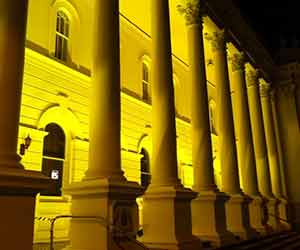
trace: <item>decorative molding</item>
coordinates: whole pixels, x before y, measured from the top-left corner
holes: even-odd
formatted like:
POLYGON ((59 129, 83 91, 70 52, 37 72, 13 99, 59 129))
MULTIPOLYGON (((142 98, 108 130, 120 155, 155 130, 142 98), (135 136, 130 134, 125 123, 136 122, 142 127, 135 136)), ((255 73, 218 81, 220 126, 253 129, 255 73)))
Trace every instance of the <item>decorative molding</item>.
POLYGON ((185 19, 186 25, 202 24, 202 16, 205 15, 205 8, 200 4, 200 0, 181 0, 180 3, 178 3, 176 7, 178 11, 185 19))
POLYGON ((231 63, 231 68, 233 72, 244 70, 245 60, 245 58, 244 53, 235 53, 231 56, 229 56, 229 60, 231 63))
POLYGON ((223 31, 213 32, 211 35, 207 33, 204 34, 206 40, 210 41, 211 43, 211 47, 213 52, 219 51, 223 51, 226 52, 225 32, 225 30, 221 30, 223 31))
POLYGON ((259 72, 258 70, 254 70, 250 69, 252 70, 246 70, 246 81, 247 87, 256 86, 258 86, 259 82, 258 84, 258 78, 259 72))

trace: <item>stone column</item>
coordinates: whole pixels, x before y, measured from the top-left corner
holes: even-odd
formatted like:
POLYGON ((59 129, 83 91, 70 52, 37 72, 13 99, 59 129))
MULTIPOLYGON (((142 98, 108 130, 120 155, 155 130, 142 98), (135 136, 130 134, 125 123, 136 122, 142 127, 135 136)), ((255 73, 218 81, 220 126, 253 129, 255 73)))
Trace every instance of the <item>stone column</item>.
POLYGON ((120 64, 119 37, 119 0, 94 0, 93 13, 94 18, 92 72, 92 86, 90 92, 90 129, 89 167, 82 182, 78 183, 74 183, 65 187, 65 192, 72 195, 72 205, 71 209, 72 215, 79 216, 91 216, 103 218, 98 220, 93 219, 85 220, 72 219, 70 231, 70 240, 71 244, 68 249, 85 250, 105 250, 119 248, 115 245, 118 235, 111 232, 105 224, 113 225, 117 233, 121 228, 125 233, 132 234, 136 232, 138 225, 138 211, 136 201, 136 197, 142 194, 141 187, 136 183, 126 181, 121 169, 120 152, 121 148, 120 143, 120 64))
POLYGON ((235 87, 235 104, 232 108, 236 115, 235 125, 238 139, 239 141, 237 148, 242 179, 243 179, 243 190, 245 194, 249 196, 252 200, 249 206, 250 223, 253 228, 258 231, 264 233, 265 230, 262 224, 263 219, 262 198, 259 193, 258 186, 256 168, 254 151, 251 128, 246 85, 244 55, 241 53, 235 53, 230 58, 232 74, 232 83, 235 87))
POLYGON ((189 61, 189 65, 191 78, 191 108, 192 142, 192 158, 194 173, 194 190, 198 192, 197 198, 192 201, 192 219, 193 233, 202 239, 209 240, 217 246, 223 245, 233 241, 233 236, 226 230, 225 205, 227 198, 224 194, 219 192, 214 181, 214 173, 212 155, 212 147, 210 131, 206 72, 205 65, 203 37, 203 25, 202 16, 204 9, 202 5, 202 1, 195 1, 187 0, 182 4, 177 6, 178 12, 184 16, 186 23, 188 39, 189 61))
POLYGON ((121 169, 120 148, 120 90, 120 62, 119 39, 119 18, 118 14, 119 6, 119 1, 113 0, 111 1, 105 0, 96 1, 95 11, 95 15, 94 46, 92 57, 92 85, 90 93, 90 115, 89 129, 90 133, 89 167, 85 175, 88 178, 109 178, 124 179, 121 169))
POLYGON ((44 177, 40 172, 26 171, 20 163, 20 158, 17 153, 17 143, 21 100, 24 60, 26 29, 28 0, 4 0, 0 2, 0 107, 0 205, 0 218, 1 224, 0 228, 1 248, 15 250, 21 249, 28 250, 32 250, 35 202, 35 197, 38 192, 47 187, 48 183, 48 178, 44 177))
POLYGON ((278 116, 279 126, 282 137, 282 144, 284 155, 283 154, 286 170, 287 187, 287 191, 289 202, 289 219, 291 219, 294 228, 298 230, 300 229, 300 198, 299 194, 300 186, 299 178, 300 172, 299 166, 300 154, 300 129, 297 114, 297 110, 295 94, 296 88, 295 84, 292 80, 291 82, 287 82, 276 85, 276 89, 278 104, 278 116))
POLYGON ((184 189, 178 178, 177 167, 176 138, 175 112, 174 101, 174 92, 172 78, 172 66, 169 13, 169 5, 167 0, 151 0, 151 7, 152 65, 152 139, 153 146, 152 157, 152 181, 148 188, 144 197, 144 236, 142 240, 150 249, 198 249, 202 247, 199 239, 192 235, 191 212, 190 202, 197 195, 189 189, 184 189))
POLYGON ((273 194, 278 198, 282 198, 282 188, 280 174, 278 155, 277 151, 275 134, 273 121, 271 105, 270 100, 270 85, 262 80, 260 83, 260 91, 262 110, 265 133, 269 163, 271 179, 271 183, 273 194))
MULTIPOLYGON (((287 202, 284 198, 283 195, 281 177, 280 169, 280 165, 277 148, 276 141, 276 137, 274 125, 273 120, 274 122, 272 111, 271 101, 270 96, 270 85, 261 78, 260 85, 260 92, 262 109, 263 117, 267 147, 271 179, 271 184, 273 193, 275 196, 280 201, 278 209, 279 209, 279 217, 284 217, 281 219, 287 219, 286 212, 286 208, 287 202)), ((284 222, 279 222, 282 224, 284 222)))
POLYGON ((286 183, 285 174, 285 166, 283 156, 282 146, 280 133, 279 128, 277 111, 276 102, 276 90, 274 89, 272 89, 270 93, 270 97, 272 109, 272 112, 274 127, 276 137, 276 141, 278 156, 279 160, 280 170, 281 179, 283 196, 286 197, 287 197, 286 183))
MULTIPOLYGON (((279 213, 280 217, 286 220, 290 219, 288 215, 289 206, 289 202, 287 194, 286 179, 286 167, 283 154, 281 137, 280 133, 278 120, 276 100, 277 100, 276 90, 277 89, 273 88, 270 95, 271 99, 272 111, 274 126, 276 137, 277 150, 278 154, 280 169, 282 188, 283 195, 285 199, 281 199, 281 202, 279 206, 279 213)), ((281 225, 282 224, 284 229, 291 229, 291 223, 286 223, 288 222, 281 221, 281 225)))
POLYGON ((207 39, 211 41, 211 45, 215 70, 216 94, 217 98, 216 102, 217 110, 218 130, 220 153, 220 157, 222 173, 222 191, 226 192, 230 197, 229 201, 226 204, 226 217, 228 226, 228 230, 243 238, 248 238, 253 236, 254 234, 249 225, 248 202, 244 195, 242 193, 240 187, 237 158, 233 119, 232 106, 230 92, 227 58, 227 52, 225 38, 225 31, 215 32, 211 35, 207 35, 207 39))
MULTIPOLYGON (((249 107, 250 115, 251 125, 253 136, 254 148, 258 180, 258 187, 261 194, 266 198, 266 202, 267 208, 269 214, 278 215, 277 202, 273 195, 271 187, 271 182, 269 169, 268 164, 268 159, 266 145, 264 130, 263 122, 262 111, 260 100, 259 93, 258 71, 246 68, 246 78, 248 98, 249 107)), ((272 216, 268 216, 268 224, 274 228, 274 229, 278 228, 278 223, 276 219, 272 216)))

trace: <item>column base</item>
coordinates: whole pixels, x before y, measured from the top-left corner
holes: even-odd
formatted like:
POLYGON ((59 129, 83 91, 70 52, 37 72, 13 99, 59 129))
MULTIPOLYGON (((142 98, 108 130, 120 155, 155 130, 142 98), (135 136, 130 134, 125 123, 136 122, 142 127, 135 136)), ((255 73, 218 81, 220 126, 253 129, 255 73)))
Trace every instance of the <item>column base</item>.
POLYGON ((286 199, 282 198, 280 200, 279 198, 279 203, 278 207, 279 213, 279 217, 281 220, 280 219, 281 228, 283 231, 286 230, 291 230, 291 225, 288 221, 288 217, 287 213, 288 207, 288 203, 286 199))
POLYGON ((292 229, 298 231, 300 231, 300 202, 298 202, 294 200, 289 200, 288 212, 289 220, 291 221, 292 225, 292 229))
POLYGON ((144 218, 144 236, 140 239, 148 248, 153 249, 176 250, 201 250, 202 248, 201 240, 192 234, 191 211, 191 200, 196 197, 196 193, 184 188, 181 186, 171 187, 173 186, 151 186, 151 183, 144 197, 144 208, 143 212, 144 218))
POLYGON ((227 201, 225 205, 226 209, 226 214, 227 226, 228 230, 238 237, 245 240, 248 239, 254 238, 258 236, 258 233, 250 226, 249 211, 249 206, 250 199, 242 194, 236 194, 234 195, 230 195, 230 197, 228 201, 227 201))
POLYGON ((262 197, 260 196, 251 196, 251 200, 249 204, 249 212, 250 224, 253 229, 258 232, 262 235, 266 235, 268 233, 268 229, 265 224, 264 226, 263 220, 264 222, 263 205, 264 201, 262 197))
POLYGON ((278 208, 279 202, 277 199, 273 198, 267 198, 266 208, 267 210, 267 224, 271 227, 272 231, 281 231, 280 222, 278 218, 279 216, 279 210, 278 208))
POLYGON ((119 182, 114 180, 104 179, 93 179, 71 184, 65 187, 64 191, 72 196, 72 203, 71 210, 72 216, 92 216, 97 218, 78 219, 72 218, 70 226, 70 246, 67 247, 68 250, 109 250, 120 249, 116 243, 118 242, 122 243, 127 235, 135 235, 138 229, 138 210, 136 202, 136 198, 142 194, 143 190, 137 183, 124 181, 119 182))
POLYGON ((196 198, 192 201, 191 205, 192 209, 192 231, 194 235, 202 239, 210 242, 213 247, 217 247, 231 244, 236 242, 234 235, 227 230, 226 222, 225 207, 225 203, 229 197, 224 193, 216 191, 201 191, 196 198))
POLYGON ((40 172, 31 171, 27 171, 21 168, 15 167, 0 167, 0 205, 0 217, 1 225, 0 229, 1 241, 1 249, 20 250, 18 249, 27 250, 32 250, 34 226, 35 202, 36 198, 35 197, 37 193, 47 188, 50 182, 48 177, 43 176, 40 172))

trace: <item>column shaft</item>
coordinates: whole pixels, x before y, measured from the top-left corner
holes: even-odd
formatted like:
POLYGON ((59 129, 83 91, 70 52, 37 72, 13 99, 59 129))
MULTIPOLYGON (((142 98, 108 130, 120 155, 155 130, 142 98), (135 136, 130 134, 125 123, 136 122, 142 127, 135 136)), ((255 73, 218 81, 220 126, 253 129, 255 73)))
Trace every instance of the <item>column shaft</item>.
POLYGON ((252 198, 249 204, 249 217, 251 226, 258 232, 265 233, 266 229, 263 225, 263 212, 262 207, 263 201, 260 195, 258 188, 257 176, 253 143, 251 128, 247 95, 245 74, 244 55, 241 53, 235 53, 230 59, 231 63, 232 77, 232 85, 234 86, 235 94, 234 98, 235 102, 233 109, 235 113, 235 126, 238 139, 238 146, 237 144, 239 163, 239 168, 241 173, 241 177, 243 181, 243 192, 252 198))
POLYGON ((256 168, 255 159, 252 136, 251 129, 250 119, 247 96, 246 87, 245 75, 244 70, 244 59, 242 54, 234 54, 231 59, 232 77, 232 83, 235 87, 235 105, 233 109, 236 113, 236 121, 235 121, 237 136, 239 141, 238 146, 238 153, 240 161, 239 163, 240 165, 243 182, 243 190, 246 194, 251 196, 255 196, 259 194, 258 188, 256 168))
POLYGON ((1 224, 0 228, 1 248, 15 250, 32 250, 33 242, 35 205, 35 197, 38 192, 48 187, 48 178, 44 177, 40 172, 26 171, 20 163, 20 158, 17 154, 17 143, 21 100, 24 60, 28 0, 1 0, 0 3, 0 139, 0 218, 1 224))
POLYGON ((89 167, 86 173, 86 178, 113 178, 120 178, 122 175, 120 160, 120 69, 119 34, 119 0, 99 0, 95 1, 94 12, 95 19, 94 28, 94 46, 92 62, 92 85, 90 95, 90 139, 89 162, 89 167))
POLYGON ((151 21, 152 27, 152 56, 153 60, 152 81, 152 137, 153 146, 152 159, 152 185, 175 185, 178 181, 177 163, 176 142, 176 129, 175 118, 174 95, 174 90, 172 76, 171 44, 170 41, 170 27, 168 1, 156 0, 152 0, 152 17, 151 21))
POLYGON ((169 4, 167 0, 151 0, 152 48, 153 67, 152 74, 152 141, 153 145, 152 158, 152 181, 147 190, 144 196, 144 207, 143 211, 145 227, 144 234, 142 240, 150 249, 197 249, 201 248, 201 242, 192 234, 191 213, 191 200, 195 198, 197 194, 183 187, 178 179, 177 170, 176 141, 175 108, 174 105, 174 92, 172 78, 172 65, 170 31, 169 10, 169 4), (181 214, 185 214, 184 219, 181 214))
POLYGON ((192 132, 192 155, 194 174, 194 187, 195 191, 211 190, 216 189, 214 178, 212 155, 212 149, 209 122, 207 87, 205 65, 203 41, 202 28, 202 24, 194 24, 189 26, 187 30, 188 34, 191 81, 191 98, 192 106, 191 104, 192 132))
POLYGON ((27 10, 28 0, 3 0, 0 4, 0 88, 0 118, 0 167, 14 167, 23 168, 19 162, 20 158, 17 154, 17 143, 19 122, 21 99, 24 62, 25 40, 27 17, 27 10))
POLYGON ((271 93, 271 99, 272 113, 276 138, 277 149, 279 162, 280 168, 280 174, 281 178, 282 190, 284 196, 287 197, 286 182, 285 164, 284 161, 283 156, 282 145, 279 127, 278 120, 276 102, 276 96, 275 89, 273 89, 271 93))
POLYGON ((215 76, 217 102, 218 134, 220 153, 220 157, 222 173, 222 191, 223 191, 230 195, 229 199, 226 203, 226 219, 228 230, 242 238, 247 239, 253 237, 255 234, 254 230, 250 227, 250 221, 244 218, 249 218, 249 213, 248 200, 246 200, 240 188, 238 164, 233 119, 232 104, 231 99, 228 68, 226 43, 225 38, 225 31, 220 32, 214 32, 212 37, 207 36, 212 42, 212 50, 214 58, 215 76))
POLYGON ((194 190, 198 192, 198 196, 192 202, 192 225, 193 233, 202 239, 211 241, 211 245, 218 246, 233 242, 234 238, 232 234, 227 231, 225 213, 225 202, 228 198, 224 193, 218 192, 214 179, 214 173, 212 157, 212 152, 211 133, 209 123, 209 114, 206 72, 205 65, 204 50, 202 13, 205 9, 202 1, 189 0, 182 5, 177 5, 177 9, 185 18, 187 29, 189 58, 190 80, 191 87, 190 91, 191 95, 192 154, 194 177, 194 190))
POLYGON ((253 135, 254 149, 256 159, 256 163, 258 180, 258 184, 259 190, 264 196, 269 198, 273 196, 271 188, 270 176, 270 172, 269 172, 267 155, 266 146, 263 123, 262 112, 259 95, 257 72, 253 70, 247 70, 247 86, 249 107, 251 124, 252 131, 253 135))
POLYGON ((270 98, 270 88, 268 84, 262 82, 260 85, 260 89, 261 101, 263 117, 267 147, 269 163, 271 178, 271 182, 273 194, 278 198, 282 198, 282 188, 280 172, 278 156, 278 152, 277 152, 275 132, 274 128, 272 112, 270 98))
MULTIPOLYGON (((120 150, 120 73, 119 30, 119 0, 99 0, 93 1, 94 19, 94 30, 93 35, 94 41, 94 46, 92 56, 92 85, 90 95, 90 134, 89 167, 83 180, 84 181, 72 183, 64 188, 65 192, 72 196, 71 214, 77 216, 84 216, 88 215, 104 218, 108 223, 113 223, 117 232, 120 230, 124 233, 132 233, 136 232, 138 225, 138 211, 136 203, 136 198, 141 195, 141 187, 136 183, 127 181, 121 169, 120 150), (123 216, 120 221, 120 214, 123 216)), ((112 232, 95 220, 80 220, 72 219, 70 223, 70 243, 69 250, 106 250, 117 249, 116 242, 112 236, 112 232)))
POLYGON ((220 157, 222 172, 222 191, 223 191, 229 194, 238 194, 241 192, 240 187, 238 169, 236 146, 235 140, 233 120, 232 106, 230 92, 227 58, 225 38, 224 32, 215 32, 212 38, 213 43, 212 43, 214 55, 214 64, 216 73, 215 75, 217 98, 216 102, 217 108, 219 139, 220 157))
POLYGON ((282 134, 282 144, 284 151, 283 155, 285 164, 286 176, 287 193, 289 202, 289 219, 293 222, 293 226, 297 231, 300 227, 300 198, 299 194, 300 186, 299 177, 300 171, 299 167, 300 153, 300 129, 297 114, 296 98, 295 97, 296 86, 295 82, 291 81, 290 83, 280 84, 276 87, 278 102, 278 119, 280 130, 282 134))

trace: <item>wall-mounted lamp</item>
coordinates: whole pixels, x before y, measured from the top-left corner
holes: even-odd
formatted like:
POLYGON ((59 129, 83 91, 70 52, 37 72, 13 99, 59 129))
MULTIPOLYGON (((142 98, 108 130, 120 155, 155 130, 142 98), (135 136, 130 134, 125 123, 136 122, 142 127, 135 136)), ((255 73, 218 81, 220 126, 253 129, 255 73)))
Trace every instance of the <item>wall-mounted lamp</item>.
POLYGON ((20 155, 25 155, 25 151, 29 148, 30 145, 32 140, 30 136, 29 137, 29 133, 25 139, 24 137, 24 144, 23 142, 20 146, 20 155))

